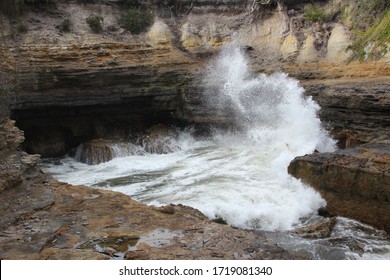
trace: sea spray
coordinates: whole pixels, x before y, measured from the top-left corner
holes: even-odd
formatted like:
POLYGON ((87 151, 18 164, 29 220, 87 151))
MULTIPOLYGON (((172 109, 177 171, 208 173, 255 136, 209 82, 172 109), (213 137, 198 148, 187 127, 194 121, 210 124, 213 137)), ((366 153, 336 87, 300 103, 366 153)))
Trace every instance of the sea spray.
POLYGON ((198 209, 211 218, 221 218, 230 224, 243 228, 274 230, 286 230, 300 224, 302 218, 315 214, 318 208, 325 205, 325 201, 312 188, 293 178, 287 174, 287 166, 294 157, 312 152, 316 149, 320 151, 333 151, 334 142, 323 129, 317 116, 318 106, 311 98, 305 98, 299 82, 282 73, 277 73, 270 75, 251 73, 248 64, 248 60, 243 51, 237 46, 231 46, 222 50, 221 54, 209 64, 205 72, 203 85, 211 105, 217 110, 229 111, 233 116, 238 133, 216 132, 211 139, 201 140, 193 138, 190 132, 179 132, 179 136, 175 139, 178 149, 171 153, 158 155, 149 153, 118 158, 91 167, 68 158, 62 160, 62 165, 48 165, 44 168, 58 179, 75 184, 84 184, 123 192, 144 203, 156 205, 179 203, 191 206, 198 209))
POLYGON ((209 103, 221 110, 232 112, 235 118, 235 124, 245 133, 245 137, 253 139, 258 143, 276 141, 286 145, 290 150, 293 146, 304 147, 310 151, 316 149, 322 152, 335 150, 335 143, 324 130, 317 115, 319 107, 310 97, 303 97, 304 89, 300 86, 298 81, 283 73, 276 73, 269 75, 251 73, 248 64, 248 60, 242 48, 233 44, 223 48, 219 55, 207 68, 204 75, 204 86, 209 103))
POLYGON ((229 112, 234 120, 235 132, 216 131, 212 138, 200 140, 193 137, 193 131, 189 129, 178 132, 178 136, 168 141, 175 148, 174 152, 165 154, 153 154, 140 147, 143 153, 126 156, 121 145, 117 153, 120 156, 108 162, 95 165, 83 164, 70 157, 44 161, 42 168, 59 180, 75 184, 83 184, 123 192, 144 203, 158 205, 173 203, 180 203, 197 208, 211 218, 221 218, 230 224, 243 228, 266 230, 267 237, 291 252, 316 259, 390 259, 390 244, 386 233, 377 231, 350 219, 338 217, 334 230, 328 238, 311 240, 299 237, 288 230, 297 226, 303 226, 322 219, 316 215, 318 208, 325 205, 325 201, 310 187, 295 179, 287 174, 287 166, 294 157, 312 152, 316 149, 320 151, 332 151, 336 145, 322 128, 317 115, 318 105, 309 98, 303 97, 303 89, 297 81, 282 73, 277 73, 270 75, 251 73, 244 51, 236 46, 230 46, 222 50, 221 54, 208 65, 204 77, 204 88, 208 98, 208 102, 216 114, 229 112))

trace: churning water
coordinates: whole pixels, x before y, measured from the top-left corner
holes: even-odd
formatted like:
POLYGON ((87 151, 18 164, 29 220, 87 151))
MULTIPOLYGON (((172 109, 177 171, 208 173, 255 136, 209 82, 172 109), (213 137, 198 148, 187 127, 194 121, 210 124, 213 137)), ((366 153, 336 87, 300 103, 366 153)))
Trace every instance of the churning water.
MULTIPOLYGON (((305 98, 299 82, 282 73, 267 75, 263 74, 255 75, 250 72, 247 59, 239 47, 231 46, 224 49, 218 57, 205 69, 204 84, 210 106, 214 106, 216 111, 229 111, 234 117, 236 129, 232 132, 217 131, 207 139, 198 139, 194 137, 191 129, 180 131, 179 136, 175 139, 172 153, 162 154, 140 153, 130 156, 117 157, 110 161, 96 165, 88 165, 81 163, 70 157, 49 161, 43 164, 43 169, 59 180, 74 184, 81 184, 123 192, 144 203, 156 205, 162 205, 171 203, 188 205, 198 209, 211 218, 222 218, 228 223, 237 227, 267 231, 269 236, 282 246, 293 251, 307 251, 317 249, 308 255, 317 258, 342 258, 379 257, 390 258, 390 244, 383 233, 375 231, 374 245, 371 241, 374 229, 359 239, 357 247, 364 248, 357 253, 339 239, 347 240, 354 234, 333 236, 342 244, 335 244, 330 241, 310 241, 291 235, 288 231, 316 217, 317 210, 325 205, 325 201, 313 189, 287 174, 287 167, 291 160, 297 156, 312 153, 315 149, 321 152, 334 151, 335 143, 322 128, 317 113, 319 106, 310 98, 305 98)), ((350 231, 355 221, 339 218, 336 226, 342 234, 350 231)))

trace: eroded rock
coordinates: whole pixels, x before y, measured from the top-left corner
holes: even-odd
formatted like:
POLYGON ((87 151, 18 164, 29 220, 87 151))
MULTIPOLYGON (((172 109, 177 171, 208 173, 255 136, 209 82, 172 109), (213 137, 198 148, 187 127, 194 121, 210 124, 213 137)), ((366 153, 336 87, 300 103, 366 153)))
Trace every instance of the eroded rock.
POLYGON ((351 44, 351 40, 348 35, 346 29, 341 25, 336 25, 332 30, 328 41, 327 52, 327 59, 331 62, 338 63, 342 63, 346 61, 350 58, 352 54, 351 51, 346 51, 347 47, 351 44))
POLYGON ((297 58, 297 61, 301 63, 317 61, 319 60, 318 52, 315 47, 316 38, 312 35, 309 35, 305 40, 297 58))
POLYGON ((318 222, 311 225, 295 229, 294 232, 300 235, 305 238, 316 239, 322 238, 326 238, 330 236, 334 227, 336 223, 336 218, 332 217, 334 218, 329 218, 318 222))
POLYGON ((327 209, 330 214, 349 217, 375 226, 390 232, 390 150, 389 145, 383 144, 368 144, 337 151, 334 153, 320 153, 298 157, 291 162, 288 168, 289 173, 314 187, 323 197, 327 202, 327 209))
POLYGON ((92 140, 82 144, 77 149, 75 157, 81 162, 91 165, 97 164, 109 161, 114 158, 114 154, 112 148, 111 149, 112 141, 100 139, 98 140, 92 140))
POLYGON ((121 157, 133 155, 140 155, 145 153, 142 147, 136 145, 132 143, 124 141, 111 140, 101 139, 95 139, 82 144, 76 149, 74 156, 78 161, 92 165, 106 162, 111 160, 116 157, 121 157))
POLYGON ((159 124, 153 126, 146 130, 146 132, 139 138, 137 142, 144 148, 146 152, 151 153, 164 154, 179 150, 180 148, 177 143, 178 133, 175 129, 163 124, 159 124))
MULTIPOLYGON (((319 116, 323 124, 330 130, 333 137, 339 141, 338 144, 340 148, 351 147, 360 144, 372 142, 382 142, 390 139, 390 83, 388 79, 379 79, 353 79, 331 80, 323 81, 319 80, 305 83, 306 95, 312 96, 315 101, 321 106, 319 116)), ((375 72, 375 70, 369 70, 375 72)))

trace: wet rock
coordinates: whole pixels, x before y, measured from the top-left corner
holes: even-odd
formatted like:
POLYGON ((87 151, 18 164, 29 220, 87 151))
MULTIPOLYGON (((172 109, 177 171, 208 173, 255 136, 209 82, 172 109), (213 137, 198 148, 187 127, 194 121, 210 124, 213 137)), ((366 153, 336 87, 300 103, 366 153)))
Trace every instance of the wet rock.
POLYGON ((166 205, 161 207, 157 207, 156 210, 162 213, 169 214, 171 215, 175 213, 175 210, 174 205, 170 204, 171 205, 166 205))
POLYGON ((227 223, 223 218, 219 217, 216 218, 212 220, 212 221, 216 223, 223 224, 227 224, 227 223))
POLYGON ((375 226, 390 232, 390 146, 385 144, 367 144, 338 151, 333 153, 319 153, 295 158, 290 164, 287 171, 294 176, 301 179, 319 191, 323 197, 327 202, 327 209, 331 215, 338 215, 353 218, 375 226))
POLYGON ((318 222, 311 225, 295 229, 294 232, 300 235, 305 238, 317 239, 322 238, 326 238, 330 236, 334 227, 336 223, 336 218, 329 218, 331 219, 326 219, 318 222))
POLYGON ((100 140, 92 140, 88 142, 81 144, 77 151, 75 156, 78 161, 92 165, 97 164, 109 161, 114 158, 114 154, 111 147, 111 141, 99 139, 100 140))
POLYGON ((163 124, 159 124, 153 126, 146 130, 145 134, 139 138, 137 142, 142 145, 146 152, 152 153, 163 154, 170 153, 179 150, 180 148, 177 143, 178 132, 175 129, 163 124))
POLYGON ((117 141, 101 139, 95 139, 82 144, 76 149, 74 156, 78 161, 92 165, 101 163, 109 161, 116 157, 120 157, 132 155, 137 155, 145 153, 140 147, 134 144, 127 142, 121 141, 117 141))

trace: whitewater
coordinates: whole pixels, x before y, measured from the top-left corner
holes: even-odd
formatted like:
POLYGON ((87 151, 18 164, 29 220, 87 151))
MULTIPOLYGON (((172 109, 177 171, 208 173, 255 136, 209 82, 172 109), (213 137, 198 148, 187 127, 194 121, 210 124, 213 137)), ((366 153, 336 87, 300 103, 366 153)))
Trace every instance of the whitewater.
MULTIPOLYGON (((168 142, 173 152, 164 154, 154 154, 140 151, 143 147, 137 147, 137 153, 132 155, 117 153, 117 157, 110 161, 96 165, 84 164, 71 157, 44 161, 42 167, 44 171, 53 175, 56 179, 76 185, 85 185, 122 192, 143 203, 151 205, 184 204, 198 209, 211 219, 220 218, 231 225, 242 228, 266 231, 270 237, 286 248, 301 252, 305 247, 314 248, 315 243, 290 236, 286 232, 317 218, 317 210, 327 204, 315 190, 287 173, 287 167, 295 157, 315 152, 330 152, 336 150, 336 144, 324 129, 317 115, 320 107, 309 97, 305 97, 303 88, 298 81, 283 73, 277 73, 269 75, 252 73, 247 56, 239 46, 232 45, 224 48, 221 52, 204 70, 203 83, 207 104, 217 112, 229 112, 233 120, 232 128, 228 130, 215 130, 208 137, 198 138, 193 128, 178 129, 178 137, 168 142)), ((339 258, 379 257, 390 258, 390 245, 386 238, 378 237, 372 245, 369 233, 360 239, 368 249, 359 255, 335 246, 339 258), (373 246, 380 248, 380 253, 371 255, 373 246)), ((343 218, 338 219, 339 235, 344 236, 346 230, 354 221, 343 218)), ((330 258, 329 253, 320 254, 315 251, 311 256, 318 258, 330 258)), ((320 244, 319 251, 334 246, 320 244)))

